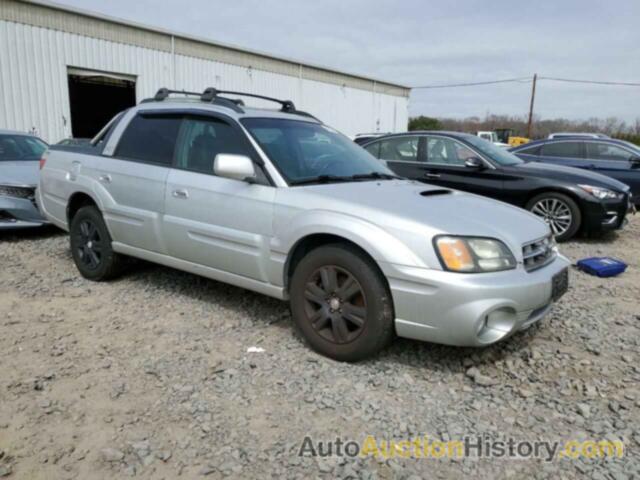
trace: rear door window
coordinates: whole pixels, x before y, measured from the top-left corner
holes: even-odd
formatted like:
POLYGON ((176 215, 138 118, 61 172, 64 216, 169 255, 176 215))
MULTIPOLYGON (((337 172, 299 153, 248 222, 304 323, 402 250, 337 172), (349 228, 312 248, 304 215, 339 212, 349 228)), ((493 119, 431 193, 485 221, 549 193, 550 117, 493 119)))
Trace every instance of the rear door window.
POLYGON ((379 151, 378 158, 391 161, 410 161, 414 162, 418 161, 418 154, 419 136, 404 136, 402 137, 396 137, 385 140, 379 141, 379 151))
POLYGON ((561 157, 582 158, 582 153, 581 146, 580 142, 558 142, 556 143, 549 143, 542 146, 541 153, 543 156, 556 157, 561 157))
POLYGON ((133 118, 120 138, 115 155, 116 157, 149 163, 170 166, 172 162, 177 138, 182 120, 181 115, 138 115, 133 118))

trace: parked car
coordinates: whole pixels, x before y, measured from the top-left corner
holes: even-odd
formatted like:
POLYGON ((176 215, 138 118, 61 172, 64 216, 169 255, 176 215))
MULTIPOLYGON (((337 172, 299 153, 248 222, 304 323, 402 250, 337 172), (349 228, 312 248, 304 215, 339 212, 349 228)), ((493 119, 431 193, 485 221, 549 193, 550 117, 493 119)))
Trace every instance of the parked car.
POLYGON ((152 100, 133 107, 106 127, 93 142, 102 145, 93 153, 53 145, 43 161, 38 194, 43 211, 52 222, 70 232, 71 254, 80 273, 90 280, 104 281, 117 275, 126 254, 242 287, 290 302, 293 320, 311 346, 326 356, 351 362, 374 354, 396 336, 455 345, 485 346, 503 339, 541 320, 567 288, 569 261, 558 252, 547 224, 523 210, 482 197, 401 179, 346 137, 307 114, 296 110, 292 102, 272 99, 283 106, 279 111, 247 108, 229 100, 223 93, 208 88, 198 100, 173 99, 164 88, 152 100))
POLYGON ((0 230, 12 229, 41 226, 47 222, 39 212, 35 202, 35 191, 38 180, 38 167, 40 159, 47 146, 45 142, 38 138, 29 134, 15 131, 0 130, 0 230))
POLYGON ((592 138, 610 138, 607 134, 593 133, 569 132, 559 132, 557 133, 552 133, 548 135, 548 139, 569 138, 575 137, 592 138))
POLYGON ((615 179, 629 186, 633 196, 633 201, 636 205, 640 205, 640 147, 627 141, 605 138, 577 138, 573 137, 538 141, 512 149, 510 151, 525 161, 533 161, 580 168, 595 172, 615 179))
POLYGON ((91 139, 87 138, 65 138, 57 143, 57 145, 66 146, 85 146, 89 144, 90 144, 91 139))
POLYGON ((579 231, 598 232, 620 228, 624 225, 629 203, 629 187, 613 179, 591 172, 572 168, 533 162, 525 162, 506 150, 476 136, 457 132, 429 131, 390 135, 366 143, 362 146, 377 158, 383 160, 398 175, 440 186, 462 190, 497 199, 526 209, 539 216, 549 223, 557 240, 562 241, 570 239, 579 231))
POLYGON ((353 140, 356 144, 360 145, 374 138, 380 137, 381 136, 389 134, 387 133, 383 133, 378 132, 374 133, 364 133, 356 134, 353 140))

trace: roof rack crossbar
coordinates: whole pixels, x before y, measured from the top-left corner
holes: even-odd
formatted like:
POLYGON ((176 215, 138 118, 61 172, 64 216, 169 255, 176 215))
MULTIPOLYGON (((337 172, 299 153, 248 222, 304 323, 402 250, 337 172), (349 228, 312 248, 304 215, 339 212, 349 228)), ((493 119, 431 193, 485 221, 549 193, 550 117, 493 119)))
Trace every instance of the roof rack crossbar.
POLYGON ((296 111, 294 103, 290 100, 282 100, 262 95, 244 92, 232 91, 218 90, 212 87, 208 87, 201 95, 201 100, 211 102, 219 95, 236 95, 260 99, 277 103, 281 105, 281 111, 286 112, 292 112, 296 111))
POLYGON ((195 92, 191 92, 183 90, 172 90, 165 88, 160 88, 155 95, 154 98, 155 101, 162 101, 167 98, 168 98, 170 94, 181 94, 187 96, 187 95, 200 97, 202 93, 195 92))

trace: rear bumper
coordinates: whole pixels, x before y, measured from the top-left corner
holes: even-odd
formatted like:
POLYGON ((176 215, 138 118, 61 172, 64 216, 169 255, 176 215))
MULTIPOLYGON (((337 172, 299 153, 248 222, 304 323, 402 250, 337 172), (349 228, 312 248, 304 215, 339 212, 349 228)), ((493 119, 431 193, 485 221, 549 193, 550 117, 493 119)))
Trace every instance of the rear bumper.
POLYGON ((43 226, 49 223, 40 213, 32 200, 24 198, 19 198, 0 196, 0 230, 8 230, 43 226))
POLYGON ((538 270, 528 273, 520 266, 515 270, 493 273, 469 275, 433 270, 387 264, 382 267, 389 281, 396 315, 395 325, 397 334, 402 337, 457 346, 486 346, 506 338, 518 331, 527 328, 542 319, 552 309, 552 277, 569 266, 570 262, 560 254, 553 262, 538 270))

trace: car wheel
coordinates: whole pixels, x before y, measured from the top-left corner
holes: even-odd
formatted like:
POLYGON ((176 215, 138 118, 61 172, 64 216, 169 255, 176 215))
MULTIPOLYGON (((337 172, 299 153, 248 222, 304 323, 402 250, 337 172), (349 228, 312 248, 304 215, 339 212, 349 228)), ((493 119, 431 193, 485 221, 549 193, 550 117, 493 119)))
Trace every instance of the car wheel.
POLYGON ((340 361, 357 361, 374 355, 387 345, 395 335, 392 299, 384 277, 372 260, 356 248, 340 244, 332 244, 315 249, 305 256, 296 267, 291 281, 290 296, 292 315, 296 325, 312 348, 324 355, 340 361))
POLYGON ((123 263, 123 257, 112 250, 112 240, 99 210, 93 206, 87 206, 80 209, 72 219, 70 229, 70 243, 72 254, 75 264, 82 276, 90 280, 99 281, 111 279, 121 272, 123 263))
POLYGON ((568 240, 574 236, 579 230, 581 223, 581 212, 576 202, 571 198, 564 194, 552 192, 545 192, 531 199, 527 204, 526 209, 545 220, 550 226, 556 240, 560 242, 568 240))

